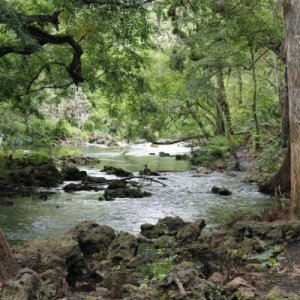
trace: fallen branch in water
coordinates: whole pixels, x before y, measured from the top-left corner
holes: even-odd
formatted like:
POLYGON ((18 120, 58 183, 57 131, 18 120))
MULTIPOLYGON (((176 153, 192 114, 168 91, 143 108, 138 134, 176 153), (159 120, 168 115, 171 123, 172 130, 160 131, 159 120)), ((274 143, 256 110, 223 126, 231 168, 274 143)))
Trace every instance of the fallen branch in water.
POLYGON ((162 182, 158 180, 156 180, 152 178, 144 176, 131 176, 133 177, 128 177, 120 179, 118 180, 121 181, 127 181, 133 179, 141 179, 149 181, 158 183, 162 185, 164 187, 168 186, 162 182))

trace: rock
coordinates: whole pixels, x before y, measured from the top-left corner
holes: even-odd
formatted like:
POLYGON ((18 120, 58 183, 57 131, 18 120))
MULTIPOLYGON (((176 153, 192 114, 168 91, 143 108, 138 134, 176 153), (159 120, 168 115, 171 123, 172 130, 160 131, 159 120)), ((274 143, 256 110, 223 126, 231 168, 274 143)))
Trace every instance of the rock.
POLYGON ((168 153, 163 152, 159 152, 159 156, 162 157, 169 157, 172 156, 168 153))
POLYGON ((102 177, 97 177, 87 176, 83 179, 82 183, 89 184, 97 184, 101 185, 106 184, 108 180, 106 178, 102 177))
POLYGON ((151 193, 147 192, 144 192, 137 188, 124 187, 124 188, 109 189, 105 190, 104 197, 106 201, 111 201, 115 199, 116 198, 141 198, 151 196, 151 193))
POLYGON ((196 170, 197 173, 204 175, 211 174, 212 172, 212 170, 206 167, 200 166, 202 167, 198 167, 196 170))
POLYGON ((100 186, 96 184, 80 183, 81 184, 71 183, 63 187, 63 190, 68 193, 70 193, 78 191, 100 191, 104 189, 103 186, 100 186))
POLYGON ((118 144, 116 140, 111 136, 110 135, 99 132, 93 132, 89 138, 89 143, 96 144, 103 144, 109 146, 109 147, 118 146, 118 144))
POLYGON ((189 160, 190 159, 189 155, 185 154, 176 154, 175 157, 176 160, 189 160))
POLYGON ((85 171, 80 171, 75 165, 71 164, 70 164, 66 166, 62 169, 62 175, 64 180, 69 181, 77 181, 85 179, 87 176, 87 172, 85 171))
POLYGON ((223 187, 221 188, 214 186, 214 188, 213 186, 211 190, 212 192, 212 193, 224 196, 228 196, 232 194, 232 192, 228 190, 229 189, 223 187))
POLYGON ((219 159, 214 162, 214 166, 217 170, 221 171, 225 169, 226 169, 227 165, 226 164, 223 160, 219 159))
POLYGON ((163 235, 167 235, 176 236, 176 235, 180 229, 181 228, 188 223, 184 222, 181 218, 177 217, 166 217, 162 219, 159 219, 158 223, 156 225, 146 224, 141 225, 141 235, 145 236, 147 238, 152 239, 157 238, 163 235))
POLYGON ((89 156, 77 156, 68 155, 60 157, 59 156, 58 162, 66 165, 67 164, 84 165, 95 164, 100 163, 100 160, 98 158, 89 156))
POLYGON ((153 153, 149 153, 150 156, 155 156, 156 154, 152 152, 153 153))
POLYGON ((115 237, 115 231, 108 226, 103 225, 103 226, 91 221, 87 221, 79 224, 74 228, 70 232, 75 238, 78 242, 80 248, 83 254, 86 256, 92 255, 96 253, 99 258, 101 259, 105 257, 107 253, 108 249, 115 237))
POLYGON ((108 186, 107 189, 112 190, 116 189, 125 188, 126 186, 126 182, 123 180, 114 180, 116 181, 111 181, 108 186))
POLYGON ((101 171, 104 172, 105 172, 110 175, 114 175, 118 177, 131 177, 132 175, 132 173, 124 170, 120 168, 117 168, 109 166, 104 166, 103 170, 101 171))
POLYGON ((215 284, 221 285, 223 284, 225 280, 225 276, 219 272, 215 272, 209 277, 208 281, 209 281, 215 284))
POLYGON ((33 275, 25 272, 19 280, 9 280, 6 284, 5 288, 2 294, 1 295, 1 299, 6 300, 24 300, 39 299, 39 292, 41 283, 39 278, 37 275, 33 275))
POLYGON ((250 287, 252 286, 248 284, 244 279, 240 277, 237 277, 235 278, 228 283, 226 284, 225 288, 228 289, 232 290, 236 290, 241 287, 250 287))
POLYGON ((189 243, 197 240, 200 236, 203 229, 206 225, 204 220, 202 220, 189 224, 185 225, 181 228, 179 230, 177 233, 176 238, 181 244, 189 243))
POLYGON ((282 299, 291 300, 298 300, 300 299, 299 295, 298 295, 294 293, 288 293, 282 290, 277 286, 276 286, 267 294, 266 299, 269 300, 284 300, 282 299))
POLYGON ((109 250, 108 258, 114 261, 129 261, 133 259, 136 255, 138 248, 138 242, 136 237, 128 233, 124 232, 120 232, 116 237, 112 243, 109 250))

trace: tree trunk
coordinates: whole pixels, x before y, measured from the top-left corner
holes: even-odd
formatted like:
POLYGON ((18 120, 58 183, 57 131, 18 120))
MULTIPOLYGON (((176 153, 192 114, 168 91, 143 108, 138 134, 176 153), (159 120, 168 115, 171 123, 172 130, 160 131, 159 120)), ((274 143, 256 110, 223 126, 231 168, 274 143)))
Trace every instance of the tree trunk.
POLYGON ((290 136, 291 158, 291 195, 290 216, 291 220, 296 218, 300 209, 300 0, 286 0, 284 3, 285 12, 286 40, 287 61, 288 69, 288 82, 289 104, 290 136))
POLYGON ((255 57, 255 53, 253 47, 251 47, 251 56, 253 65, 252 70, 253 91, 252 105, 253 123, 254 121, 255 131, 255 149, 258 150, 260 146, 259 143, 259 138, 260 132, 258 119, 257 112, 257 81, 256 72, 255 57))
POLYGON ((277 172, 271 179, 271 180, 264 184, 260 186, 260 191, 269 194, 273 194, 278 188, 280 192, 289 192, 291 187, 291 179, 290 175, 291 165, 291 151, 289 146, 286 155, 282 164, 280 168, 277 172))
POLYGON ((5 239, 3 234, 0 229, 0 282, 4 282, 9 279, 13 277, 18 273, 19 267, 14 257, 10 248, 5 239))
MULTIPOLYGON (((225 116, 228 128, 231 134, 233 132, 232 128, 231 117, 228 103, 226 97, 226 93, 225 89, 223 72, 222 67, 218 67, 216 76, 217 80, 216 79, 217 97, 217 102, 218 102, 221 109, 221 110, 225 116)), ((224 122, 219 108, 217 106, 217 117, 216 124, 217 134, 225 135, 226 134, 226 130, 224 122)))
POLYGON ((281 135, 282 143, 282 147, 285 148, 288 146, 289 140, 289 107, 288 86, 288 73, 286 63, 285 61, 284 71, 284 75, 280 86, 279 93, 279 99, 281 111, 282 128, 281 135))

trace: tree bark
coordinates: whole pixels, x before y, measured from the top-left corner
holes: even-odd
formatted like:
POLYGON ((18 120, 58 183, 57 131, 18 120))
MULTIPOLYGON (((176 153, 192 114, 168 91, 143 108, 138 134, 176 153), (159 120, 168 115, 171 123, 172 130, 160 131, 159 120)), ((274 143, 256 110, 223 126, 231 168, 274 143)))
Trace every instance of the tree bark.
POLYGON ((282 192, 289 192, 291 187, 291 178, 290 174, 291 166, 291 150, 289 145, 286 155, 282 164, 280 168, 277 172, 271 179, 271 180, 264 184, 260 186, 260 191, 268 194, 272 194, 278 189, 282 192))
POLYGON ((18 273, 19 267, 14 257, 10 248, 5 239, 3 234, 0 229, 0 282, 4 282, 9 279, 13 277, 18 273))
POLYGON ((216 98, 218 103, 220 107, 217 107, 217 115, 216 124, 217 134, 225 135, 226 133, 226 125, 223 120, 221 112, 225 115, 227 125, 229 130, 231 134, 233 133, 231 119, 230 111, 228 103, 226 98, 226 94, 224 82, 224 77, 222 67, 218 67, 216 77, 217 81, 216 79, 217 96, 216 98), (218 109, 221 108, 221 111, 218 109))
POLYGON ((279 91, 279 99, 281 112, 282 128, 281 130, 282 147, 285 148, 288 146, 289 140, 289 129, 290 131, 289 124, 289 106, 288 85, 288 73, 287 69, 286 62, 284 62, 285 64, 284 69, 284 73, 283 77, 279 91))
POLYGON ((297 218, 300 208, 300 0, 286 0, 284 3, 284 9, 286 33, 286 47, 287 55, 288 77, 289 108, 290 134, 291 160, 291 191, 290 214, 290 218, 293 219, 297 218))

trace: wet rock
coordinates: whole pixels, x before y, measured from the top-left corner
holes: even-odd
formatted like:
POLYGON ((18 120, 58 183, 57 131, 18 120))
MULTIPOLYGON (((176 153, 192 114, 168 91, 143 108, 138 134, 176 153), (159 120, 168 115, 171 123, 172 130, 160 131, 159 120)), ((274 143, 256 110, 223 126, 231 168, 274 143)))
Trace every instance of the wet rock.
POLYGON ((212 193, 224 196, 228 196, 232 194, 233 193, 226 188, 222 187, 222 188, 215 186, 214 187, 213 186, 211 190, 212 192, 212 193))
POLYGON ((163 235, 167 235, 176 236, 176 235, 180 229, 181 228, 188 223, 184 222, 181 218, 177 217, 166 217, 162 219, 159 219, 158 223, 155 225, 149 224, 145 224, 141 225, 141 235, 142 235, 149 239, 154 239, 159 237, 163 235))
POLYGON ((83 179, 82 183, 89 184, 97 184, 102 185, 107 183, 107 179, 103 177, 98 177, 88 176, 83 179))
POLYGON ((190 159, 189 155, 185 154, 177 154, 176 156, 175 154, 175 159, 178 160, 189 160, 190 159))
POLYGON ((125 188, 126 186, 126 181, 122 180, 114 180, 116 181, 111 181, 108 186, 107 189, 112 190, 125 188))
POLYGON ((159 156, 162 157, 170 157, 171 155, 169 153, 163 152, 159 152, 159 156))
POLYGON ((120 168, 117 168, 109 166, 104 166, 103 170, 101 171, 104 172, 105 172, 110 175, 114 175, 118 177, 131 177, 132 175, 132 173, 124 170, 120 168))
POLYGON ((78 184, 74 183, 71 183, 63 187, 64 191, 68 193, 70 193, 78 191, 100 191, 104 189, 103 187, 98 185, 92 184, 82 183, 78 184))
POLYGON ((137 188, 123 187, 125 188, 107 189, 105 190, 104 197, 106 201, 111 201, 117 198, 140 198, 147 197, 151 196, 151 193, 143 191, 137 188))
POLYGON ((70 164, 66 166, 62 169, 62 175, 64 180, 69 181, 73 181, 71 180, 77 181, 85 179, 87 176, 87 172, 85 171, 80 171, 75 165, 71 164, 70 164))
POLYGON ((78 242, 81 250, 83 254, 87 256, 92 255, 96 253, 99 258, 101 259, 105 257, 107 253, 108 249, 115 237, 115 231, 108 226, 103 225, 103 226, 91 221, 87 221, 79 224, 73 229, 71 231, 72 234, 78 242))
POLYGON ((129 261, 133 259, 136 255, 138 248, 138 241, 136 237, 126 232, 120 232, 116 237, 112 243, 109 250, 108 258, 114 261, 129 261))
POLYGON ((8 179, 15 185, 23 186, 46 187, 55 187, 62 183, 62 177, 60 173, 54 164, 45 164, 37 166, 29 166, 22 169, 11 171, 8 175, 8 179))
POLYGON ((67 155, 59 158, 58 161, 60 163, 67 164, 84 165, 95 164, 100 163, 100 160, 97 158, 89 156, 77 156, 67 155))

